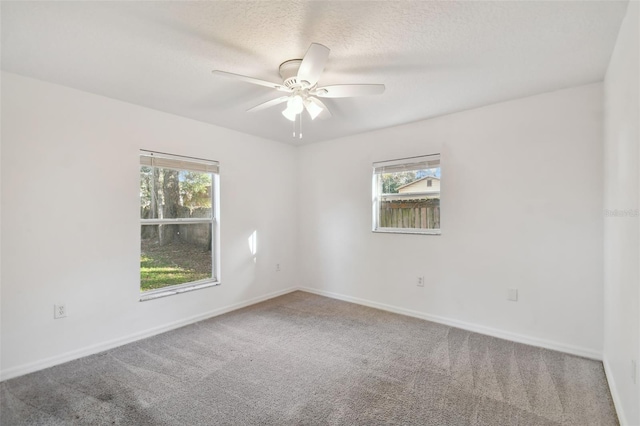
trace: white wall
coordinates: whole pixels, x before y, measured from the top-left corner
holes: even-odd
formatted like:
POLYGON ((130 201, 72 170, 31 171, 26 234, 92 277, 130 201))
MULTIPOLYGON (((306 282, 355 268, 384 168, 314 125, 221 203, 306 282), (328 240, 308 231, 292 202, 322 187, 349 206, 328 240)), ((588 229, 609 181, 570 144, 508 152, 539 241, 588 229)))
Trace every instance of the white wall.
POLYGON ((301 147, 298 169, 301 204, 299 210, 301 267, 299 283, 322 293, 332 293, 353 300, 437 320, 491 334, 597 358, 601 357, 603 326, 602 124, 603 120, 602 83, 597 83, 507 102, 393 128, 301 147), (371 162, 442 152, 442 236, 385 234, 371 233, 371 162), (507 288, 519 288, 520 301, 507 302, 507 288), (420 288, 414 284, 418 275, 426 275, 426 287, 420 288), (492 182, 488 191, 485 182, 492 182))
POLYGON ((94 95, 7 73, 2 73, 2 238, 1 367, 2 379, 15 376, 197 318, 204 317, 228 307, 293 287, 295 283, 295 169, 296 151, 293 147, 94 95), (221 161, 221 286, 139 303, 139 149, 142 148, 221 161), (65 301, 69 315, 66 319, 53 320, 53 304, 65 301), (257 229, 258 250, 255 264, 249 250, 248 237, 257 229), (282 264, 282 272, 275 273, 275 263, 282 264))
MULTIPOLYGON (((640 8, 638 2, 633 1, 629 4, 605 78, 605 145, 604 149, 605 209, 612 211, 632 211, 632 216, 607 216, 604 221, 605 288, 604 343, 604 362, 615 403, 622 424, 640 425, 640 383, 634 384, 632 372, 632 360, 640 361, 640 315, 639 311, 640 293, 640 232, 638 215, 640 188, 639 174, 640 158, 639 58, 639 22, 640 8)), ((640 381, 636 371, 636 382, 640 381)))

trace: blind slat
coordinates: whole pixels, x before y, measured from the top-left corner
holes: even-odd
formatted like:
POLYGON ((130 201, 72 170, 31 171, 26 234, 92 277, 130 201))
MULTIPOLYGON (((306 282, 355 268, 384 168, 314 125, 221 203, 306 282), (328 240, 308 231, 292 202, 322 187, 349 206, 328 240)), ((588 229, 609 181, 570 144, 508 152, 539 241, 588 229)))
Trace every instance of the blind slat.
POLYGON ((146 151, 142 151, 140 155, 140 164, 144 166, 163 168, 169 168, 179 170, 186 170, 207 173, 219 173, 219 163, 216 161, 191 159, 186 157, 173 156, 166 154, 160 154, 146 151))
POLYGON ((436 168, 440 167, 440 154, 394 160, 373 163, 374 174, 393 173, 436 168))

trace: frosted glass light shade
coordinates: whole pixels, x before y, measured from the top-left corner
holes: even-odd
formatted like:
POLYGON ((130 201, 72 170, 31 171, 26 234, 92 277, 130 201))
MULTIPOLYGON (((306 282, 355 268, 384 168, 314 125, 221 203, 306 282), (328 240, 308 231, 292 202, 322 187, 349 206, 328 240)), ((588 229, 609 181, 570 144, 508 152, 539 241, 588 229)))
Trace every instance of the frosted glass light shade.
POLYGON ((294 114, 298 114, 302 112, 304 108, 304 103, 302 97, 298 95, 293 95, 287 102, 287 109, 294 113, 294 114))
POLYGON ((324 109, 315 103, 308 100, 305 103, 305 105, 306 109, 310 116, 312 120, 316 118, 323 110, 324 109))
POLYGON ((287 119, 291 121, 295 121, 297 115, 298 114, 294 112, 289 108, 288 107, 283 111, 282 112, 283 116, 287 118, 287 119))

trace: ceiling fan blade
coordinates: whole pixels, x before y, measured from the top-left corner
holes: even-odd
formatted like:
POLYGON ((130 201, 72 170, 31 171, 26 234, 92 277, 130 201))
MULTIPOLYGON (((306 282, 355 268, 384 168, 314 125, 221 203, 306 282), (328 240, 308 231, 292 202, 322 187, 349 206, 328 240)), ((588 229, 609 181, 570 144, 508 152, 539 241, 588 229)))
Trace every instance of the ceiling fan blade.
POLYGON ((330 49, 323 45, 315 43, 312 43, 305 55, 299 67, 297 77, 298 81, 307 81, 311 87, 316 84, 325 67, 326 62, 330 51, 330 49))
POLYGON ((312 94, 319 97, 330 98, 334 98, 353 97, 380 94, 384 92, 385 88, 384 84, 346 84, 344 85, 336 85, 321 87, 314 90, 312 94))
POLYGON ((289 91, 289 89, 282 85, 250 77, 242 75, 227 72, 218 70, 213 70, 212 72, 213 74, 246 82, 267 87, 282 91, 289 91))
MULTIPOLYGON (((321 108, 321 112, 316 116, 316 118, 325 119, 329 119, 332 115, 328 108, 327 107, 323 102, 318 99, 313 97, 309 97, 308 100, 310 103, 314 104, 319 108, 321 108)), ((308 111, 311 116, 312 114, 311 110, 310 112, 310 107, 305 105, 307 110, 308 111)))
POLYGON ((285 102, 289 99, 289 96, 281 96, 283 97, 276 98, 260 104, 249 109, 247 112, 254 112, 262 110, 285 102))

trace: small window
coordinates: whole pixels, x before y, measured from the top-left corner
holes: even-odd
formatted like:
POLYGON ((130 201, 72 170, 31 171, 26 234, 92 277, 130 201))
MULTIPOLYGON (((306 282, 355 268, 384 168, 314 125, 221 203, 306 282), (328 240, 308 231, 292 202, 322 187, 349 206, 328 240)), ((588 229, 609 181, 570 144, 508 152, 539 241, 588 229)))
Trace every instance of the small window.
POLYGON ((378 232, 412 233, 425 234, 440 234, 440 187, 441 181, 440 154, 379 162, 373 163, 373 231, 378 232))
POLYGON ((141 300, 148 300, 214 285, 219 282, 219 246, 218 242, 219 228, 218 214, 219 210, 219 166, 217 162, 146 151, 142 151, 140 157, 140 209, 141 227, 140 282, 141 300))

